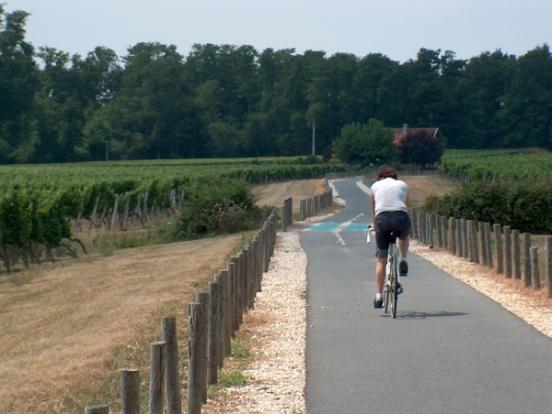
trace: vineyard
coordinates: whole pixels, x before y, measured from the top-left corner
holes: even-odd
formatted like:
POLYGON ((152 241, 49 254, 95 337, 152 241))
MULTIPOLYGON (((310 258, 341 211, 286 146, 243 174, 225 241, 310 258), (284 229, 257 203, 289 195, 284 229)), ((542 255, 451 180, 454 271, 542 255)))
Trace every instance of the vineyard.
POLYGON ((36 165, 26 165, 0 166, 0 256, 8 272, 13 263, 21 259, 27 266, 29 262, 40 262, 42 254, 48 259, 52 259, 52 249, 62 246, 71 251, 65 242, 72 239, 72 227, 78 232, 85 221, 90 228, 104 225, 112 229, 126 230, 130 220, 137 220, 143 224, 152 213, 163 211, 178 211, 193 193, 215 191, 216 183, 222 180, 232 180, 250 183, 257 183, 281 180, 319 177, 330 172, 344 171, 346 166, 339 164, 322 164, 317 159, 294 157, 284 158, 188 160, 158 160, 36 165))
POLYGON ((552 176, 552 154, 538 149, 523 150, 448 150, 442 160, 441 170, 443 174, 461 180, 465 185, 444 197, 433 197, 426 200, 425 207, 427 211, 459 218, 465 218, 494 223, 506 223, 521 231, 540 234, 544 233, 548 234, 552 233, 552 219, 549 213, 552 208, 552 188, 549 183, 552 176))
POLYGON ((512 180, 535 179, 546 179, 552 177, 552 154, 537 150, 448 150, 442 158, 442 171, 445 175, 465 181, 482 180, 512 180))

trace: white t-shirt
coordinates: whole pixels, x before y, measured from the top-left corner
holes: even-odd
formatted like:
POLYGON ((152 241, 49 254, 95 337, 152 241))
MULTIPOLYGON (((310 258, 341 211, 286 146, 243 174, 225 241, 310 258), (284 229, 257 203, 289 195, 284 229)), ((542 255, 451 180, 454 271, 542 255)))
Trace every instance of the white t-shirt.
POLYGON ((405 182, 391 178, 385 178, 375 182, 370 188, 370 189, 375 200, 375 216, 384 211, 407 211, 406 200, 409 191, 409 187, 405 182))

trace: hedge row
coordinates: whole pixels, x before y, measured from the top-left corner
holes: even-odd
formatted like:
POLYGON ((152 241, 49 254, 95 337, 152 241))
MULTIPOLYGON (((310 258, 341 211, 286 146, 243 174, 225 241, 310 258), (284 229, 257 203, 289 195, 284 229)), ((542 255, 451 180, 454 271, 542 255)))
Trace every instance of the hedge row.
POLYGON ((552 228, 552 186, 546 181, 522 180, 524 181, 479 181, 469 182, 451 194, 440 197, 429 197, 424 204, 424 210, 447 216, 460 217, 491 223, 507 223, 523 232, 538 234, 543 233, 552 234, 552 228))

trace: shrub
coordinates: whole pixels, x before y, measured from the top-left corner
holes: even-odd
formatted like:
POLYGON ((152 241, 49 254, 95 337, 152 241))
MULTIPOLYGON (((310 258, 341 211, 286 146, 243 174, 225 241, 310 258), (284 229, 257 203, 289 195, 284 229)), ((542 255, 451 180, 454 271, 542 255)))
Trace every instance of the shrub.
POLYGON ((417 130, 419 131, 410 132, 401 138, 397 145, 400 162, 404 164, 415 164, 422 167, 440 161, 444 150, 444 143, 440 135, 434 135, 424 130, 417 130))
POLYGON ((453 193, 442 197, 429 197, 424 204, 424 209, 430 211, 449 216, 461 217, 511 226, 523 232, 540 233, 552 233, 552 217, 549 213, 552 208, 552 189, 547 182, 522 182, 518 181, 488 182, 481 181, 468 183, 453 193))
POLYGON ((190 187, 188 196, 176 225, 175 234, 178 238, 189 238, 207 234, 228 233, 251 229, 257 225, 261 218, 261 211, 255 205, 246 183, 242 181, 225 180, 211 181, 201 183, 197 182, 190 187))

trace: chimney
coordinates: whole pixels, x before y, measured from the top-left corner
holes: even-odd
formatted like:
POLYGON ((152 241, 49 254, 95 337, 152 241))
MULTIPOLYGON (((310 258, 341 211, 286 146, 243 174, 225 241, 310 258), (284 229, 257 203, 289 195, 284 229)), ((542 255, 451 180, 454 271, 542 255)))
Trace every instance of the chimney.
POLYGON ((407 133, 408 135, 408 124, 406 123, 404 123, 402 129, 402 133, 406 135, 407 133))

